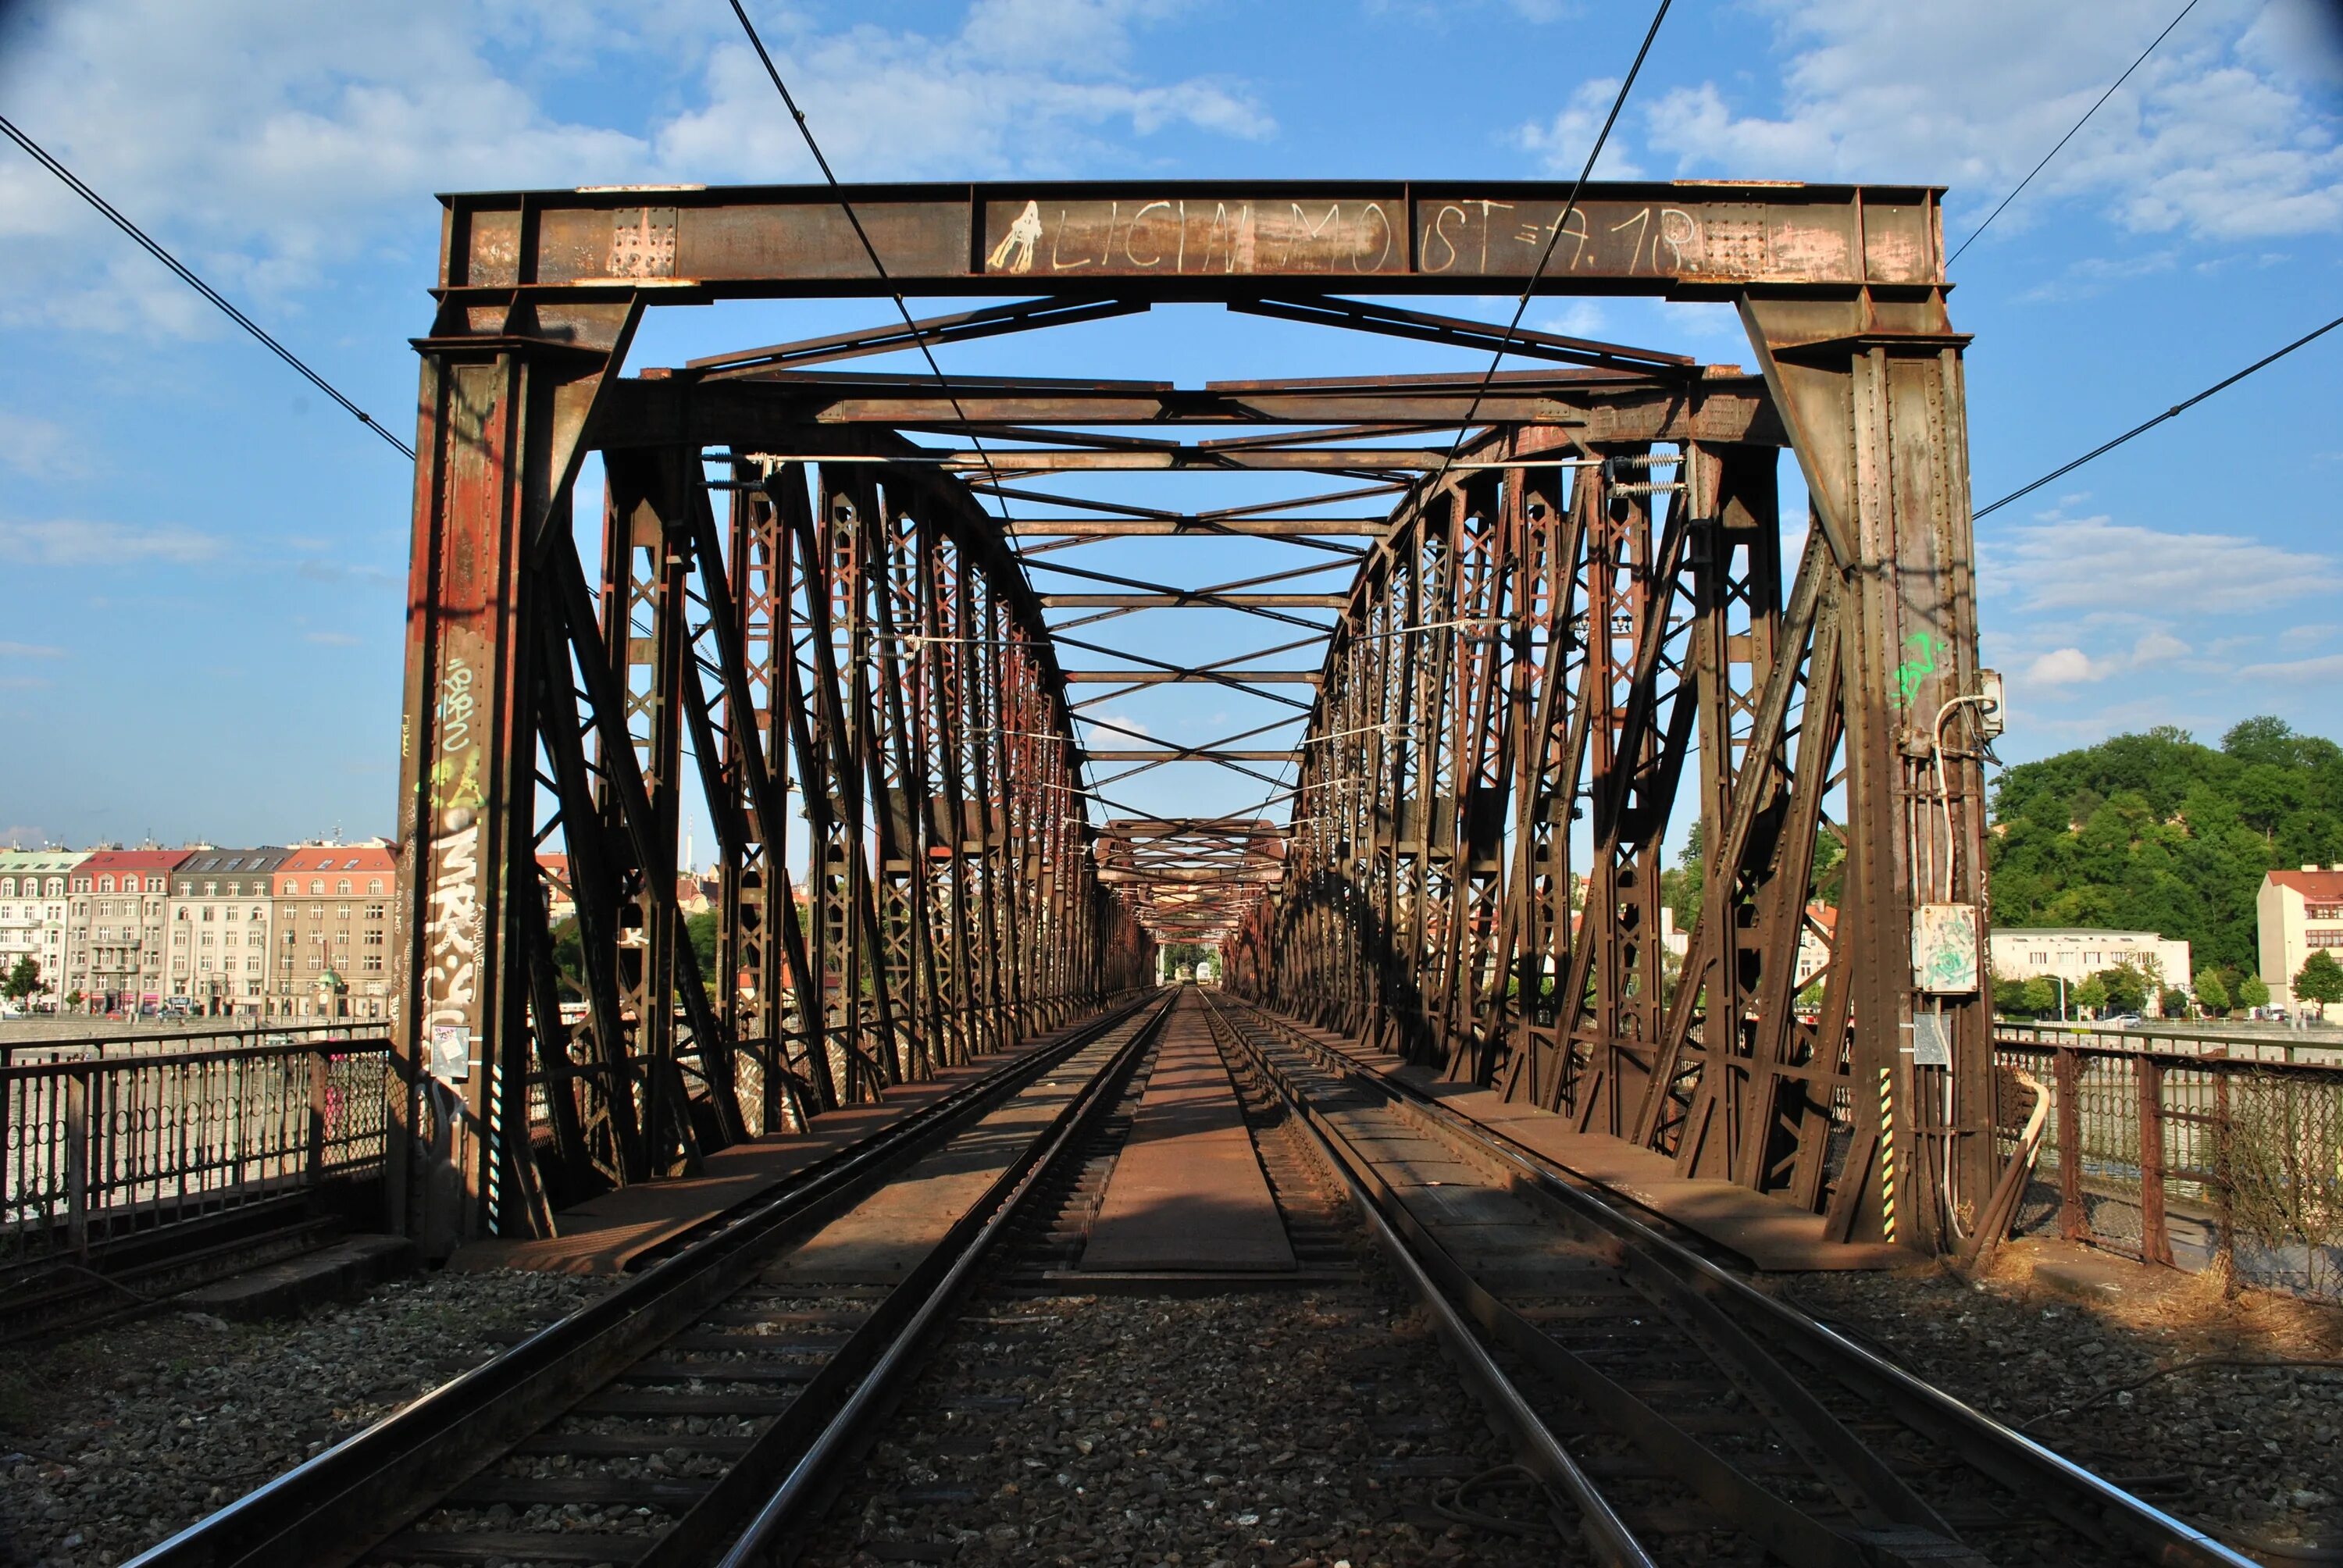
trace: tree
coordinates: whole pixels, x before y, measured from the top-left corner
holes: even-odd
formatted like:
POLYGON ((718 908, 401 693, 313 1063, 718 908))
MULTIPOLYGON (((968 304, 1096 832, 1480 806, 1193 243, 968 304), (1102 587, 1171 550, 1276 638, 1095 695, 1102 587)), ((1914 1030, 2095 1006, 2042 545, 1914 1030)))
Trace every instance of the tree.
POLYGON ((2107 1007, 2118 1013, 2138 1013, 2146 1008, 2149 991, 2147 978, 2139 970, 2128 964, 2098 970, 2093 978, 2100 981, 2105 992, 2107 1007))
POLYGON ((2343 968, 2329 951, 2322 950, 2311 953, 2294 979, 2293 989, 2297 1000, 2318 1004, 2318 1015, 2323 1022, 2326 1004, 2343 1000, 2343 968))
POLYGON ((1992 988, 1993 1006, 1997 1012, 2010 1016, 2026 1016, 2035 1011, 2028 1006, 2026 997, 2027 983, 2025 980, 2009 977, 1995 976, 1992 988))
POLYGON ((83 1005, 85 999, 84 993, 76 987, 65 997, 65 1005, 71 1010, 79 1010, 83 1005))
POLYGON ((28 1007, 29 999, 45 990, 46 986, 40 979, 37 962, 28 954, 20 956, 0 984, 0 995, 22 1007, 28 1007))
POLYGON ((2059 1010, 2060 992, 2056 982, 2049 976, 2036 975, 2026 980, 2024 989, 2026 1009, 2037 1017, 2051 1016, 2059 1010))
POLYGON ((2187 1017, 2190 1001, 2187 992, 2176 987, 2167 987, 2162 991, 2160 999, 2160 1011, 2166 1019, 2178 1019, 2187 1017))
POLYGON ((2197 1005, 2208 1015, 2218 1016, 2226 1014, 2231 1005, 2231 998, 2217 970, 2209 964, 2201 969, 2194 980, 2197 1005))
POLYGON ((2107 1006, 2108 999, 2107 989, 2104 981, 2097 975, 2092 975, 2072 988, 2071 999, 2076 1009, 2079 1011, 2087 1010, 2094 1014, 2107 1006))
POLYGON ((2248 1009, 2266 1007, 2269 1003, 2270 994, 2268 985, 2257 974, 2247 973, 2238 982, 2235 993, 2237 1004, 2248 1009))

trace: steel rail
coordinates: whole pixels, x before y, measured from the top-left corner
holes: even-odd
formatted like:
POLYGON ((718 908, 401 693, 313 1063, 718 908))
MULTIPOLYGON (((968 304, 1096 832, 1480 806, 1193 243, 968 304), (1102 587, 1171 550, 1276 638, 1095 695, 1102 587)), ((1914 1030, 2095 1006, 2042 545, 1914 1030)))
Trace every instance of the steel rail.
POLYGON ((1244 1004, 1257 1016, 1336 1071, 1371 1084, 1427 1127, 1465 1142, 1496 1161, 1551 1205, 1603 1229, 1621 1243, 1628 1256, 1664 1272, 1710 1312, 1746 1325, 1751 1317, 1779 1333, 1799 1356, 1825 1369, 1879 1406, 2013 1491, 2042 1502, 2063 1523, 2097 1540, 2116 1533, 2161 1564, 2251 1568, 2251 1559, 1917 1377, 1876 1352, 1769 1296, 1635 1217, 1573 1183, 1565 1167, 1450 1108, 1419 1088, 1324 1043, 1272 1010, 1244 1004))
POLYGON ((776 1246, 828 1222, 998 1101, 1045 1074, 1135 1015, 1156 996, 1151 992, 1132 998, 795 1174, 755 1207, 618 1288, 205 1517, 131 1560, 137 1568, 223 1568, 351 1560, 367 1551, 425 1505, 511 1450, 746 1283, 776 1246))
POLYGON ((1378 1246, 1423 1304, 1470 1391, 1525 1457, 1526 1466, 1577 1508, 1585 1543, 1596 1561, 1611 1568, 1655 1568, 1655 1561, 1481 1343, 1427 1269, 1418 1249, 1427 1239, 1404 1234, 1388 1211, 1397 1202, 1340 1131, 1327 1124, 1305 1097, 1246 1042, 1209 991, 1198 989, 1216 1031, 1240 1043, 1327 1167, 1344 1184, 1378 1246))
MULTIPOLYGON (((918 1367, 971 1277, 1069 1149, 1091 1134, 1121 1099, 1137 1065, 1177 1004, 1177 990, 1165 993, 1157 1010, 1020 1159, 1010 1166, 912 1274, 890 1295, 885 1310, 905 1320, 892 1330, 859 1383, 805 1448, 787 1475, 720 1560, 721 1568, 741 1568, 785 1561, 828 1501, 827 1490, 840 1462, 851 1458, 890 1412, 893 1397, 918 1367)), ((856 1338, 880 1322, 876 1316, 856 1338)), ((645 1560, 649 1568, 667 1559, 645 1560)))

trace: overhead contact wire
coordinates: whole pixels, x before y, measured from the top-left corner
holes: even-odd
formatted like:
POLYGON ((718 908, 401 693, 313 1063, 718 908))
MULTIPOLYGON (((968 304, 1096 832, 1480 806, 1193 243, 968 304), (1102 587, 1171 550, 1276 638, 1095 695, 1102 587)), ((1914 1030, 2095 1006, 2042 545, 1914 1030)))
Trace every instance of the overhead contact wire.
POLYGON ((193 271, 5 116, 0 116, 0 130, 55 176, 173 273, 325 395, 412 462, 416 452, 193 271))
POLYGON ((1946 258, 1947 268, 1984 232, 2112 96, 2193 10, 2199 0, 2188 0, 2177 15, 2028 173, 1946 258))
MULTIPOLYGON (((981 437, 970 422, 955 388, 943 372, 926 335, 910 312, 903 294, 896 288, 873 242, 811 129, 809 121, 793 96, 740 0, 728 0, 739 22, 829 186, 837 195, 842 211, 880 281, 888 285, 892 303, 935 381, 986 469, 1005 532, 1011 519, 1006 498, 997 493, 1004 483, 981 437)), ((1012 543, 1009 552, 1030 592, 1034 591, 1022 558, 1012 543)))
POLYGON ((1973 517, 1980 518, 2077 469, 2237 383, 2343 325, 2343 317, 2338 317, 2261 359, 2088 452, 1974 512, 1973 517))

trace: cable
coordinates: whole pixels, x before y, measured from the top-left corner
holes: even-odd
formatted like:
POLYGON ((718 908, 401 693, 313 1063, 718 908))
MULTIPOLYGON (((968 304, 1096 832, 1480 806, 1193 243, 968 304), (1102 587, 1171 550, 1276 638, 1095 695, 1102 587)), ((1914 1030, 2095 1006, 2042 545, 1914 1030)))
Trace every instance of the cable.
POLYGON ((2080 130, 2192 10, 2198 0, 2188 0, 2180 12, 2093 105, 1960 245, 1946 260, 1947 268, 1975 241, 2080 130))
MULTIPOLYGON (((890 298, 933 377, 984 465, 1004 530, 1011 520, 1006 498, 998 494, 1003 481, 980 435, 971 427, 956 391, 941 369, 925 333, 912 317, 902 293, 895 287, 860 216, 843 193, 842 185, 819 145, 803 111, 799 108, 740 0, 729 0, 730 6, 830 189, 837 195, 842 210, 879 279, 889 286, 890 298)), ((1012 547, 1009 556, 1015 561, 1029 592, 1034 591, 1022 558, 1012 547)))
POLYGON ((35 160, 155 257, 323 393, 412 462, 416 455, 413 449, 380 424, 212 287, 5 116, 0 116, 0 129, 35 160))
POLYGON ((1661 0, 1629 70, 1620 86, 1601 129, 1554 226, 1535 267, 1525 283, 1514 310, 1458 428, 1458 439, 1443 454, 1442 465, 1419 493, 1427 498, 1434 494, 1453 465, 1454 457, 1488 393, 1504 355, 1518 330, 1528 306, 1573 213, 1668 11, 1672 0, 1661 0))
POLYGON ((2268 367, 2343 324, 2341 315, 2263 358, 2070 462, 1974 512, 1973 518, 1979 518, 2090 462, 2138 436, 2268 367))

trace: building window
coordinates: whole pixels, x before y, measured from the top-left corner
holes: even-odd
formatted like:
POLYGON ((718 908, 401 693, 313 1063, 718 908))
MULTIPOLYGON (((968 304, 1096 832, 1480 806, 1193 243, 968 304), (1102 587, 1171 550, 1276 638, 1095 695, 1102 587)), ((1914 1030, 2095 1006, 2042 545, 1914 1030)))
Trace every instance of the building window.
POLYGON ((2306 918, 2314 920, 2343 920, 2343 903, 2310 904, 2306 906, 2306 918))
POLYGON ((311 879, 309 890, 312 896, 322 896, 325 890, 325 885, 322 879, 311 879))
POLYGON ((346 921, 351 918, 351 906, 345 904, 337 907, 337 919, 346 921))
POLYGON ((2314 930, 2306 932, 2306 947, 2309 949, 2343 949, 2343 930, 2314 930))
POLYGON ((323 954, 313 952, 308 957, 307 969, 312 971, 317 971, 322 970, 324 966, 323 954))
POLYGON ((224 919, 228 921, 235 921, 238 920, 241 912, 236 907, 231 905, 225 908, 224 914, 224 919))
POLYGON ((384 967, 383 956, 377 954, 369 954, 365 956, 362 965, 363 970, 367 972, 380 972, 384 967))
POLYGON ((384 884, 380 879, 373 879, 368 881, 367 890, 368 896, 378 896, 384 892, 384 884))
POLYGON ((365 919, 376 921, 383 920, 386 914, 386 905, 367 905, 365 911, 365 919))

